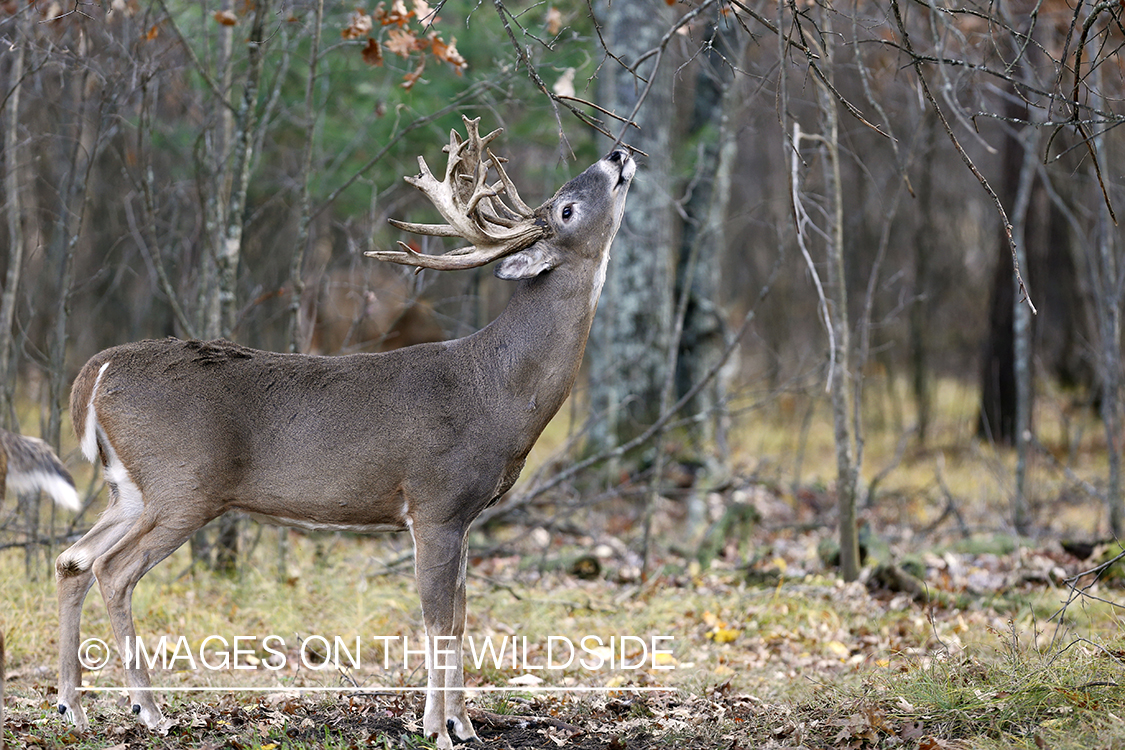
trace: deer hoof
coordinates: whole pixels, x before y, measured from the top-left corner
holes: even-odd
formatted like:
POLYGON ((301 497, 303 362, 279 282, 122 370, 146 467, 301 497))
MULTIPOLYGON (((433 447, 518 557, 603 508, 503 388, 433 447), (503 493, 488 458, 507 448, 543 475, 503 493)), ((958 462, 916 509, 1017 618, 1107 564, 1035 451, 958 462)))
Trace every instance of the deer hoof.
POLYGON ((451 718, 446 723, 448 732, 451 738, 455 740, 458 744, 469 745, 482 745, 481 740, 475 734, 475 733, 463 739, 459 733, 463 728, 460 723, 451 718))
POLYGON ((58 713, 65 718, 79 730, 84 730, 88 728, 89 724, 84 712, 79 705, 73 707, 65 702, 60 702, 57 707, 58 713))
POLYGON ((133 713, 139 716, 140 720, 148 727, 151 732, 161 735, 167 735, 170 729, 175 726, 175 722, 163 716, 161 712, 155 706, 151 707, 145 707, 138 704, 134 704, 133 709, 133 713))

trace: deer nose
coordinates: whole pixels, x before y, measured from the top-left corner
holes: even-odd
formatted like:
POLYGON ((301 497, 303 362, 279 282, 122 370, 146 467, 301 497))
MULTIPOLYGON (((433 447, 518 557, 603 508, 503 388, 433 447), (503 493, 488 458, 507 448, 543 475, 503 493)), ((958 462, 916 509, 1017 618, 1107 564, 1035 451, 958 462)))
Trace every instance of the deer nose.
POLYGON ((609 162, 616 163, 623 163, 628 157, 628 152, 622 149, 615 149, 606 157, 609 162))

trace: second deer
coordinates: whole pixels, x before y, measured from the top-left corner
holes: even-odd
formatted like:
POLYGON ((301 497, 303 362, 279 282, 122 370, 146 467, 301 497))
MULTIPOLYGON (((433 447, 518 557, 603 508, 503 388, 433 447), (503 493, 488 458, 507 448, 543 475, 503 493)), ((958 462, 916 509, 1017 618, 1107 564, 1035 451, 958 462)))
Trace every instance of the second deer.
MULTIPOLYGON (((97 579, 121 655, 129 656, 136 637, 131 611, 132 591, 142 576, 211 520, 230 510, 303 528, 364 531, 409 530, 414 542, 416 576, 430 654, 454 652, 448 664, 429 664, 423 730, 442 749, 477 737, 465 707, 461 645, 466 619, 466 534, 474 518, 512 486, 539 435, 567 397, 578 372, 636 163, 625 150, 613 150, 533 210, 521 201, 499 160, 486 147, 499 131, 480 137, 476 120, 466 120, 467 139, 452 132, 444 178, 437 180, 420 157, 421 176, 408 180, 424 192, 448 223, 439 225, 395 224, 416 233, 465 238, 473 247, 439 256, 420 255, 410 250, 371 253, 384 261, 444 270, 472 268, 497 260, 496 276, 518 282, 507 308, 488 326, 469 337, 382 353, 326 357, 255 351, 223 341, 145 341, 112 348, 95 355, 78 374, 71 395, 71 416, 85 456, 100 462, 111 491, 109 505, 92 530, 56 559, 60 620, 58 710, 84 729, 89 724, 80 703, 79 626, 82 602, 97 579), (500 179, 488 184, 491 169, 500 179)), ((125 671, 134 712, 151 729, 166 732, 170 725, 154 700, 147 671, 129 658, 125 671)))

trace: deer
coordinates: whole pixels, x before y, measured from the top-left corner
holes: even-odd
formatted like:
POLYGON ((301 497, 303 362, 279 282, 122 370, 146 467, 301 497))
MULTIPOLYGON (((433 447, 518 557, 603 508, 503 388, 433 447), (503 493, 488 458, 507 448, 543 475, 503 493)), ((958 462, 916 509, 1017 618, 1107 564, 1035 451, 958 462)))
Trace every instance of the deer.
POLYGON ((404 178, 423 193, 445 220, 445 224, 390 223, 413 234, 464 239, 470 246, 440 255, 420 253, 400 241, 401 249, 368 251, 371 257, 420 269, 459 270, 495 263, 495 276, 516 282, 506 309, 488 325, 467 337, 384 352, 328 356, 258 351, 226 341, 140 340, 94 354, 74 379, 70 403, 72 421, 84 456, 100 464, 111 496, 95 526, 56 559, 59 623, 58 711, 83 730, 90 726, 80 702, 79 628, 83 600, 97 580, 124 666, 133 712, 151 730, 165 734, 173 724, 159 710, 145 666, 129 656, 136 637, 131 601, 137 581, 205 524, 228 511, 311 530, 409 531, 413 544, 416 581, 429 656, 428 660, 422 732, 442 749, 478 740, 466 707, 461 643, 466 625, 467 532, 474 518, 513 487, 536 440, 567 398, 577 377, 636 164, 627 149, 615 148, 534 209, 523 202, 499 159, 487 146, 502 130, 480 136, 478 119, 463 118, 467 137, 451 131, 444 179, 438 180, 419 156, 420 175, 404 178))
POLYGON ((44 492, 59 506, 74 512, 80 511, 81 505, 74 481, 65 466, 49 445, 41 439, 0 429, 0 499, 9 488, 18 493, 31 493, 44 492))

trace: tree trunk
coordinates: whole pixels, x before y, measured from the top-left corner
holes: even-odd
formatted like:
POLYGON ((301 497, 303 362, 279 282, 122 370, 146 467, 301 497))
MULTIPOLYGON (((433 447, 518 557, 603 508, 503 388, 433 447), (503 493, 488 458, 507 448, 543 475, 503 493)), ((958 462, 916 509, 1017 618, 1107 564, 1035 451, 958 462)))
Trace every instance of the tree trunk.
POLYGON ((299 184, 297 230, 292 251, 289 273, 290 294, 289 319, 289 352, 294 353, 302 350, 301 300, 304 287, 302 272, 310 233, 311 205, 309 180, 310 176, 317 112, 315 106, 315 86, 318 67, 324 4, 323 0, 318 0, 315 6, 314 21, 309 58, 309 70, 306 80, 304 118, 304 145, 297 179, 299 184))
MULTIPOLYGON (((1001 231, 998 238, 997 261, 993 276, 989 318, 989 331, 982 360, 981 381, 981 403, 977 431, 980 437, 1000 445, 1013 445, 1015 436, 1017 399, 1015 378, 1013 328, 1014 293, 1010 248, 1006 235, 1001 231)), ((1023 153, 1020 142, 1010 135, 1005 141, 1001 162, 1002 173, 999 195, 1004 204, 1011 207, 1018 189, 1023 153)), ((1029 283, 1035 282, 1030 270, 1025 264, 1025 272, 1029 277, 1029 283)), ((1025 239, 1030 235, 1025 230, 1025 239)))
MULTIPOLYGON (((692 192, 684 208, 686 214, 677 273, 676 295, 687 293, 682 335, 678 343, 676 395, 682 396, 704 377, 722 357, 725 348, 726 318, 719 304, 720 261, 726 246, 725 230, 737 144, 730 121, 736 101, 732 63, 740 58, 740 30, 729 20, 720 18, 718 26, 711 30, 712 44, 703 58, 697 75, 693 116, 686 142, 696 142, 702 138, 692 192)), ((706 464, 712 473, 721 474, 727 470, 726 443, 727 419, 722 410, 726 396, 724 379, 717 376, 686 408, 687 414, 705 414, 707 418, 690 422, 688 440, 694 446, 692 452, 706 464)))
POLYGON ((24 238, 20 175, 19 120, 20 100, 25 63, 25 49, 29 39, 30 7, 25 7, 23 13, 17 13, 14 50, 9 53, 9 72, 6 80, 13 82, 11 92, 4 107, 4 191, 9 253, 5 285, 0 301, 0 425, 11 428, 14 420, 13 400, 16 364, 12 334, 16 303, 23 263, 24 238))
MULTIPOLYGON (((242 100, 238 111, 232 160, 234 165, 230 178, 232 187, 226 211, 225 229, 217 254, 217 290, 220 333, 223 338, 232 339, 238 315, 237 273, 242 251, 244 213, 253 157, 254 136, 257 123, 258 90, 262 64, 265 22, 270 13, 270 0, 259 0, 255 7, 253 26, 247 44, 248 68, 244 84, 242 100)), ((239 537, 239 523, 236 516, 228 514, 219 518, 216 542, 215 570, 221 574, 232 576, 237 572, 239 537)))
MULTIPOLYGON (((605 108, 626 117, 635 110, 648 82, 652 83, 634 118, 639 129, 628 128, 623 140, 651 156, 641 160, 641 172, 632 185, 601 298, 599 319, 593 330, 588 360, 590 367, 590 405, 596 420, 591 436, 595 450, 623 442, 654 422, 658 415, 672 320, 676 246, 673 229, 672 202, 669 194, 672 112, 670 105, 671 73, 667 64, 654 67, 661 60, 658 55, 643 62, 635 74, 608 60, 601 94, 605 108)), ((608 6, 605 37, 611 51, 628 64, 657 46, 669 24, 670 10, 665 4, 638 0, 617 0, 608 6)))
POLYGON ((832 154, 825 167, 832 172, 829 179, 835 187, 829 189, 828 204, 834 214, 828 250, 827 288, 832 312, 831 323, 834 333, 834 364, 829 384, 832 409, 837 470, 837 494, 839 518, 840 562, 841 575, 846 582, 858 579, 860 568, 857 514, 857 481, 858 469, 854 460, 853 437, 849 426, 852 420, 852 410, 858 408, 858 404, 850 403, 850 340, 846 275, 843 248, 842 215, 842 197, 839 191, 840 184, 838 138, 836 115, 834 111, 828 119, 830 127, 827 137, 831 143, 824 149, 832 154))
MULTIPOLYGON (((739 33, 732 21, 721 18, 711 29, 707 54, 702 56, 696 82, 693 117, 685 140, 700 143, 691 194, 684 207, 685 216, 676 281, 678 328, 681 332, 677 345, 675 395, 681 397, 703 380, 723 357, 726 346, 726 318, 719 301, 720 261, 726 250, 726 225, 737 144, 731 120, 738 104, 733 67, 741 57, 739 33)), ((729 415, 726 410, 726 381, 720 372, 685 408, 686 414, 704 417, 687 422, 685 441, 690 451, 689 459, 697 460, 706 468, 708 483, 698 483, 687 499, 687 537, 694 540, 702 532, 706 522, 706 497, 708 484, 722 479, 729 471, 729 415)))
MULTIPOLYGON (((1106 495, 1106 509, 1110 533, 1119 539, 1125 531, 1125 507, 1122 496, 1122 439, 1123 409, 1121 396, 1122 384, 1122 309, 1125 304, 1125 268, 1120 264, 1116 246, 1119 241, 1120 233, 1104 200, 1097 196, 1098 207, 1094 234, 1096 250, 1087 261, 1096 324, 1098 348, 1096 366, 1099 383, 1100 414, 1106 439, 1108 460, 1106 495)), ((1116 163, 1110 142, 1103 131, 1094 137, 1095 151, 1105 164, 1116 163)), ((1098 108, 1106 106, 1101 96, 1092 93, 1091 106, 1098 108)), ((1099 182, 1093 164, 1087 164, 1091 185, 1099 182)), ((1092 92, 1101 91, 1103 75, 1099 69, 1092 92)))
MULTIPOLYGON (((1013 373, 1015 384, 1016 404, 1013 440, 1017 450, 1017 457, 1012 508, 1012 522, 1018 533, 1026 534, 1028 530, 1028 510, 1025 492, 1028 448, 1031 426, 1032 382, 1031 359, 1031 313, 1018 291, 1018 281, 1013 278, 1008 282, 1012 285, 1013 355, 1013 373)), ((1026 236, 1033 188, 1036 181, 1038 140, 1034 126, 1030 126, 1021 138, 1023 153, 1015 202, 1013 209, 1013 240, 1018 266, 1027 268, 1026 236)))
MULTIPOLYGON (((1067 222, 1060 208, 1050 200, 1041 176, 1041 166, 1031 172, 1026 216, 1021 228, 1023 242, 1017 245, 1026 255, 1026 264, 1021 266, 1040 312, 1027 320, 1029 348, 1023 361, 1037 365, 1064 386, 1093 385, 1095 376, 1082 351, 1093 334, 1085 312, 1067 222)), ((1034 411, 1034 388, 1028 387, 1028 402, 1021 407, 1017 389, 1014 313, 1017 305, 1010 246, 1002 230, 998 233, 996 263, 991 286, 989 329, 982 358, 981 379, 981 403, 977 429, 978 436, 1000 445, 1015 446, 1018 438, 1017 411, 1022 408, 1030 416, 1034 411)), ((1003 145, 999 197, 1008 208, 1016 205, 1025 168, 1025 144, 1014 135, 1007 136, 1003 145)), ((1005 115, 1015 121, 1029 118, 1026 109, 1011 104, 1005 115)), ((1027 429, 1033 429, 1031 417, 1027 418, 1027 429)), ((1041 158, 1041 154, 1031 154, 1027 158, 1041 158)))
MULTIPOLYGON (((849 385, 851 363, 850 333, 847 288, 847 271, 844 260, 843 207, 839 141, 839 119, 836 98, 824 82, 817 86, 818 107, 822 125, 825 183, 827 213, 831 218, 825 233, 827 238, 827 291, 833 335, 833 362, 829 382, 833 418, 837 473, 838 524, 840 547, 840 571, 845 582, 858 579, 860 568, 857 515, 857 484, 858 468, 854 461, 853 436, 849 427, 852 422, 853 410, 859 408, 858 403, 850 403, 853 390, 849 385)), ((834 52, 832 22, 833 11, 829 9, 822 14, 825 72, 830 84, 834 71, 834 52)))
POLYGON ((925 446, 929 430, 932 399, 929 364, 930 350, 931 269, 929 260, 935 251, 938 218, 933 193, 934 159, 934 134, 935 116, 927 109, 923 114, 921 174, 918 181, 916 204, 920 213, 920 220, 914 236, 914 281, 909 312, 910 365, 912 394, 916 413, 916 435, 919 446, 925 446))

